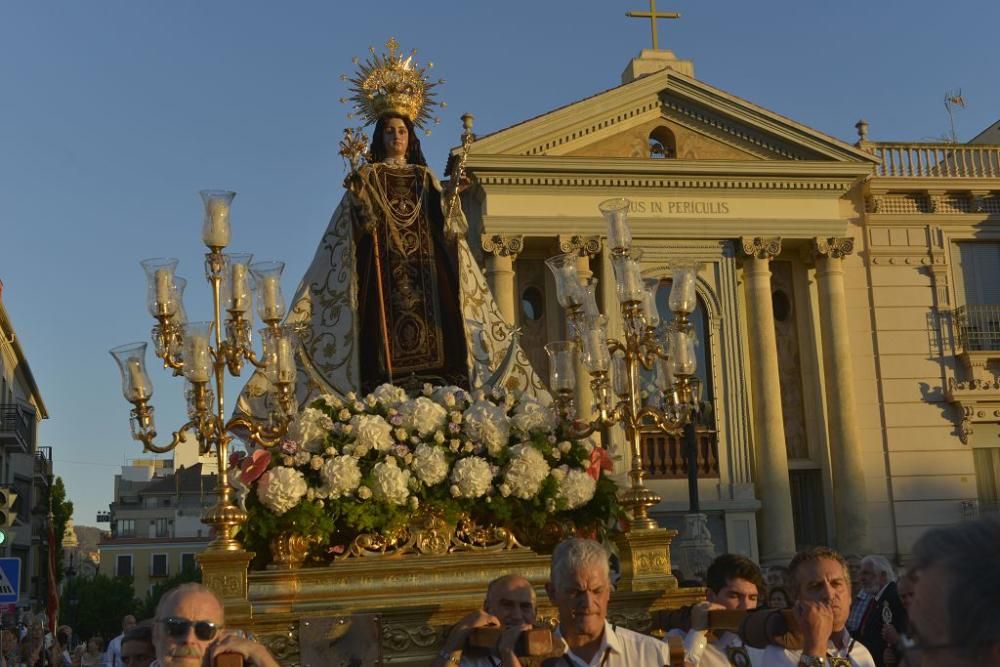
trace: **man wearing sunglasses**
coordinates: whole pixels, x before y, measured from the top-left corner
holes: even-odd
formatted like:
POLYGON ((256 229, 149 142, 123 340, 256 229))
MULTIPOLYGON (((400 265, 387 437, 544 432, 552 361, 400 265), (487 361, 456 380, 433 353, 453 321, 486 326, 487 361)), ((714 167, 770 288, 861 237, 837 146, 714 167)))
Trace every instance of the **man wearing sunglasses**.
POLYGON ((262 645, 224 627, 224 608, 218 597, 209 589, 199 584, 190 583, 179 586, 164 594, 157 608, 153 629, 153 639, 156 652, 156 666, 161 667, 210 667, 216 656, 225 653, 236 653, 242 655, 246 663, 258 667, 278 667, 278 663, 262 645))

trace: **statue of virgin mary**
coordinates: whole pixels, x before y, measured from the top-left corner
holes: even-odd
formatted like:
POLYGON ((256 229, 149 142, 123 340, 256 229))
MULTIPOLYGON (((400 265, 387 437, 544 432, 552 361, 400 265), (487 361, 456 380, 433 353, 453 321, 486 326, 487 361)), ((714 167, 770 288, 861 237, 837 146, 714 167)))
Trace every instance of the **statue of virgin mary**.
MULTIPOLYGON (((423 384, 456 385, 469 389, 498 386, 546 399, 547 391, 521 349, 511 326, 504 319, 466 240, 467 224, 456 193, 457 177, 445 188, 426 164, 416 132, 430 120, 434 86, 412 59, 398 54, 396 40, 390 39, 385 54, 373 54, 351 81, 355 111, 374 127, 366 159, 360 166, 354 161, 345 182, 345 192, 321 239, 317 252, 293 298, 286 324, 300 326, 302 342, 297 354, 298 372, 296 393, 300 406, 323 392, 341 396, 367 393, 384 382, 417 389, 423 384)), ((240 399, 240 411, 257 416, 266 415, 268 379, 260 372, 252 378, 240 399)))

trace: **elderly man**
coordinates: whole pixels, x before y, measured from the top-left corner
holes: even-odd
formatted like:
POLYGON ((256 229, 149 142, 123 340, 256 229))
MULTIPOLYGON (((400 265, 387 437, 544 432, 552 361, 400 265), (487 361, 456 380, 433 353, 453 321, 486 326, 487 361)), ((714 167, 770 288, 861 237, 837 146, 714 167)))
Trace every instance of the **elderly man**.
POLYGON ((803 651, 794 651, 772 645, 765 649, 762 667, 874 667, 872 656, 864 646, 851 638, 845 627, 851 604, 851 587, 847 563, 840 554, 826 547, 818 547, 797 554, 789 564, 790 575, 797 594, 797 603, 792 607, 803 635, 803 651))
POLYGON ((103 663, 107 667, 122 667, 122 658, 121 653, 123 637, 128 632, 136 625, 136 617, 130 614, 123 617, 121 624, 122 633, 115 637, 109 642, 103 663))
POLYGON ((465 667, 507 667, 518 665, 512 649, 521 631, 531 628, 536 616, 536 601, 534 589, 526 578, 515 573, 494 579, 488 586, 483 608, 465 617, 454 627, 445 641, 443 649, 434 663, 434 667, 451 667, 456 664, 465 667), (499 626, 505 629, 497 648, 496 655, 472 657, 462 653, 469 636, 476 627, 499 626))
POLYGON ((914 595, 909 611, 913 642, 906 651, 904 664, 913 667, 1000 667, 1000 560, 996 557, 1000 550, 1000 519, 994 517, 927 531, 913 547, 913 567, 917 570, 914 595))
MULTIPOLYGON (((729 631, 723 633, 710 643, 707 639, 708 613, 713 610, 751 610, 757 608, 760 593, 764 588, 763 576, 758 566, 748 558, 733 554, 723 554, 715 559, 706 572, 706 601, 695 605, 691 611, 691 628, 684 637, 685 664, 690 666, 711 667, 725 667, 731 665, 739 667, 760 667, 763 651, 746 646, 737 634, 729 631)), ((667 634, 677 634, 673 631, 667 634)))
POLYGON ((906 612, 897 589, 896 573, 888 559, 880 555, 868 555, 861 560, 860 579, 862 585, 871 598, 870 602, 858 628, 852 635, 871 652, 877 667, 885 667, 885 651, 887 644, 884 638, 884 630, 887 625, 892 625, 897 633, 904 632, 907 626, 906 612))
POLYGON ((548 597, 558 610, 559 627, 557 631, 567 645, 567 653, 560 659, 566 667, 636 667, 651 666, 660 667, 669 664, 669 647, 662 641, 607 623, 607 609, 611 592, 608 553, 597 541, 574 538, 562 542, 556 547, 551 560, 550 582, 545 585, 548 597))
POLYGON ((120 662, 125 667, 148 667, 155 660, 155 650, 152 638, 152 625, 141 625, 132 628, 124 634, 120 648, 120 662))
POLYGON ((225 653, 239 653, 248 664, 258 667, 278 667, 278 663, 263 646, 224 628, 224 606, 214 592, 200 584, 188 583, 175 588, 163 595, 157 608, 153 629, 153 639, 158 667, 198 667, 211 664, 216 656, 225 653))

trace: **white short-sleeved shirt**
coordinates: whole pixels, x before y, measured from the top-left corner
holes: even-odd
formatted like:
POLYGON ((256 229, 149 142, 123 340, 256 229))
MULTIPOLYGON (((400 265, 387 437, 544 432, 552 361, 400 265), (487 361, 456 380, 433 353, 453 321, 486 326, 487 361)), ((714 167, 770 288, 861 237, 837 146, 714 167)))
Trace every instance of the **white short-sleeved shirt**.
MULTIPOLYGON (((764 650, 746 646, 736 633, 726 631, 713 642, 708 643, 697 662, 688 662, 687 664, 699 667, 731 667, 735 663, 729 659, 728 648, 733 647, 744 647, 749 658, 749 664, 744 665, 737 662, 736 667, 761 667, 764 650)), ((699 634, 706 634, 702 631, 690 630, 687 634, 686 644, 691 643, 693 636, 699 634)), ((671 630, 667 636, 673 636, 686 637, 681 630, 671 630)), ((740 658, 733 658, 738 661, 740 658)))
POLYGON ((601 644, 593 659, 589 663, 584 661, 569 651, 562 657, 566 667, 662 667, 670 664, 669 646, 656 638, 626 629, 614 626, 606 621, 601 644))

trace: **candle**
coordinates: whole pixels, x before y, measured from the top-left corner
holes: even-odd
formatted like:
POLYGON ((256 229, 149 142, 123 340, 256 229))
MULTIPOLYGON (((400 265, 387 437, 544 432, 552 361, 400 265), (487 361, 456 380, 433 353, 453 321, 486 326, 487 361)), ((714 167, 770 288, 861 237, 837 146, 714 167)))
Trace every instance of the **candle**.
POLYGON ((189 364, 187 375, 188 379, 192 382, 209 382, 210 360, 209 346, 207 338, 200 336, 195 336, 191 342, 191 352, 190 359, 186 360, 186 364, 189 364))
MULTIPOLYGON (((584 345, 586 358, 584 360, 590 372, 596 372, 607 371, 610 361, 604 326, 598 325, 586 330, 584 340, 584 345)), ((603 315, 600 319, 604 322, 607 322, 603 315)))
POLYGON ((672 336, 670 354, 672 369, 672 375, 688 376, 693 375, 696 369, 696 361, 694 355, 694 343, 692 338, 684 331, 674 331, 672 336))
POLYGON ((263 304, 263 319, 268 320, 280 319, 283 314, 282 309, 279 305, 279 290, 280 288, 278 276, 268 275, 263 278, 261 291, 263 304))
POLYGON ((639 263, 635 260, 630 258, 626 263, 624 274, 623 296, 625 301, 642 301, 643 285, 639 263))
POLYGON ((696 309, 696 273, 692 268, 686 267, 673 271, 673 282, 668 302, 670 311, 690 314, 696 309))
POLYGON ((202 237, 205 245, 211 248, 222 248, 228 246, 230 239, 229 208, 228 202, 218 199, 210 199, 207 203, 202 237))
POLYGON ((130 358, 127 363, 128 371, 128 400, 133 401, 147 400, 151 395, 151 384, 143 371, 140 361, 136 358, 130 358))
POLYGON ((291 383, 295 381, 296 368, 294 354, 294 350, 289 339, 284 336, 278 339, 277 346, 277 367, 276 372, 277 382, 282 383, 291 383))
POLYGON ((232 311, 244 312, 249 308, 248 299, 248 293, 246 281, 247 273, 247 268, 245 264, 241 263, 233 263, 231 269, 230 283, 231 297, 229 307, 232 311))
POLYGON ((171 315, 173 310, 171 306, 173 301, 172 296, 173 289, 172 272, 167 268, 160 268, 155 271, 154 277, 156 308, 158 314, 163 315, 171 315))

